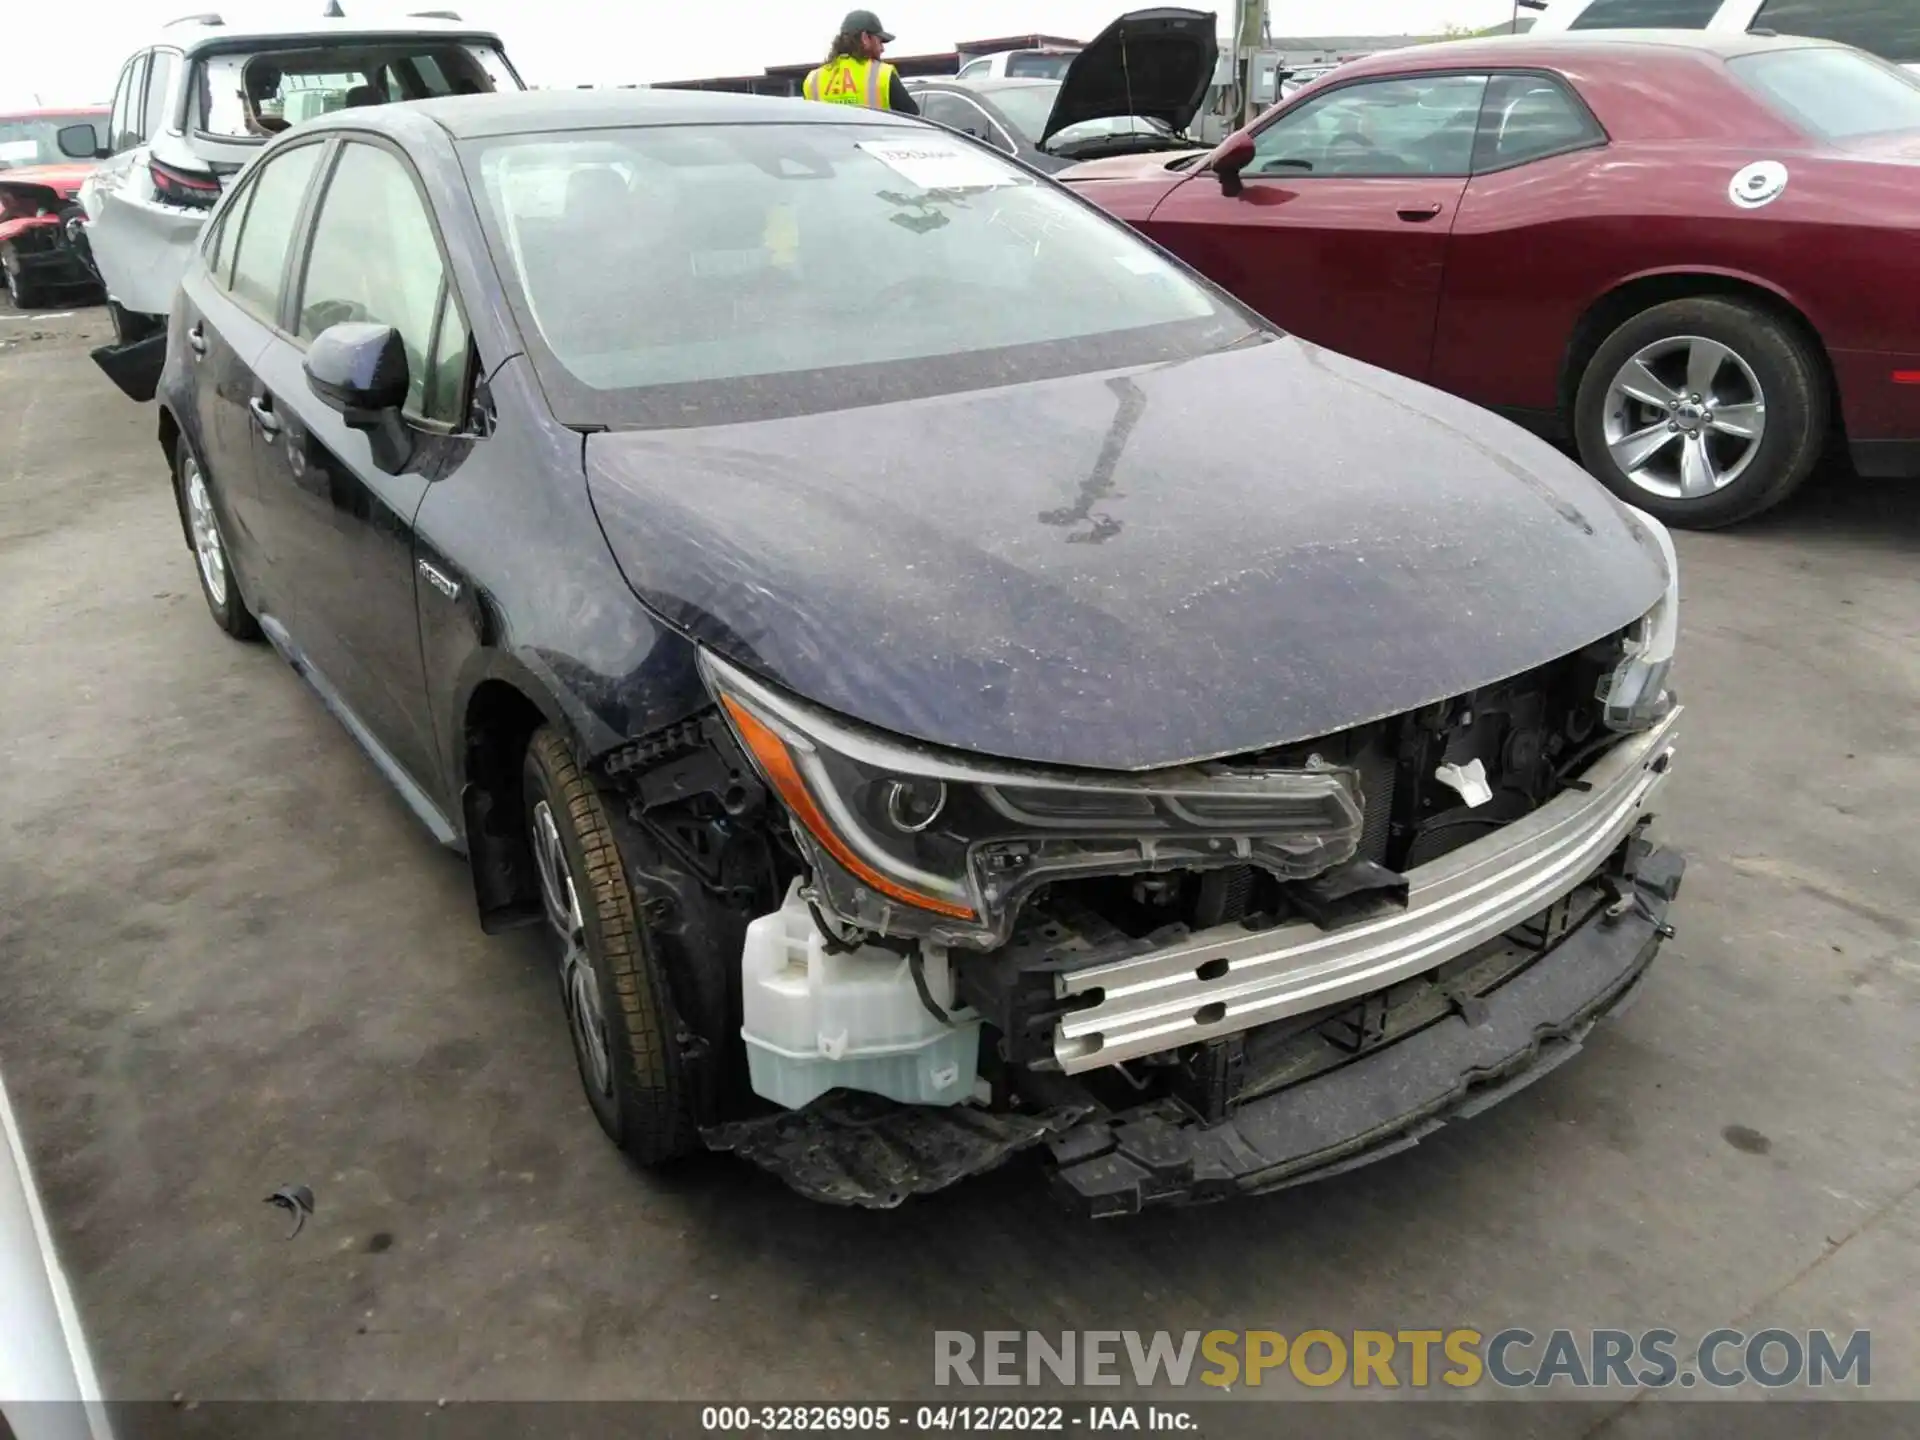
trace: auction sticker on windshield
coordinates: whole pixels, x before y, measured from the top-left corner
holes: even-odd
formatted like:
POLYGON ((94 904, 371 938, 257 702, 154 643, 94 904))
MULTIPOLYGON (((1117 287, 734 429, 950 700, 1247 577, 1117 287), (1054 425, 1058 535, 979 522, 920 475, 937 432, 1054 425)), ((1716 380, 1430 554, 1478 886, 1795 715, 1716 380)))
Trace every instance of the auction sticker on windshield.
POLYGON ((915 185, 928 190, 957 190, 991 188, 1022 183, 1024 176, 988 157, 957 147, 935 143, 891 141, 866 141, 858 143, 858 148, 891 168, 915 185))

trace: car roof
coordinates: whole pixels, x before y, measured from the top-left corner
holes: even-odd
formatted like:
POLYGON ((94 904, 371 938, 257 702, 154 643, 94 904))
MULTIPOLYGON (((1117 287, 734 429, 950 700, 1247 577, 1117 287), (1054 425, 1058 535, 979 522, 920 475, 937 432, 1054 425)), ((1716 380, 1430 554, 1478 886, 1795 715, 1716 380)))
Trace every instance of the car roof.
POLYGON ((352 43, 396 37, 436 37, 482 39, 498 43, 498 35, 484 27, 420 14, 388 20, 314 17, 241 24, 214 23, 206 17, 191 16, 170 23, 149 41, 149 45, 178 49, 191 56, 208 51, 243 49, 260 42, 277 46, 285 42, 352 43))
POLYGON ((404 131, 424 117, 458 140, 540 132, 658 126, 772 123, 866 124, 878 127, 915 123, 910 116, 843 105, 829 106, 806 100, 722 92, 616 89, 560 91, 512 91, 473 96, 450 97, 336 111, 305 122, 298 128, 303 135, 328 127, 404 131))
POLYGON ((1623 29, 1480 37, 1384 50, 1338 66, 1343 78, 1416 66, 1483 65, 1502 67, 1536 65, 1551 67, 1574 60, 1590 65, 1596 58, 1628 65, 1644 65, 1687 55, 1726 58, 1761 52, 1813 48, 1847 48, 1834 42, 1803 37, 1755 34, 1747 32, 1664 29, 1627 30, 1623 29))

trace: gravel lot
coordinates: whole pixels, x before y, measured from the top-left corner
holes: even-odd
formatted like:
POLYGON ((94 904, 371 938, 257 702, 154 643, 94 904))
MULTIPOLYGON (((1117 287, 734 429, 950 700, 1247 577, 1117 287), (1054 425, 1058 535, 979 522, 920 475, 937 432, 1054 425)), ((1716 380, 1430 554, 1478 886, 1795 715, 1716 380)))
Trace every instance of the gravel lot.
MULTIPOLYGON (((927 1390, 935 1329, 1574 1326, 1873 1328, 1875 1394, 1920 1397, 1920 486, 1827 477, 1783 510, 1734 534, 1680 536, 1686 599, 1679 683, 1691 712, 1662 830, 1692 858, 1673 941, 1640 1002, 1572 1062, 1507 1104, 1378 1167, 1259 1201, 1092 1227, 1055 1211, 1022 1167, 880 1216, 812 1207, 740 1164, 710 1156, 665 1179, 633 1170, 601 1139, 579 1092, 552 980, 531 940, 478 933, 462 864, 439 851, 301 682, 265 648, 233 644, 207 620, 153 441, 154 411, 121 400, 85 357, 105 317, 27 318, 0 313, 0 1056, 107 1387, 122 1397, 876 1398, 927 1390), (320 1210, 297 1241, 260 1197, 290 1180, 312 1185, 320 1210)), ((1588 1434, 1594 1413, 1556 1409, 1551 1433, 1588 1434)), ((1608 1433, 1642 1433, 1645 1405, 1614 1412, 1608 1433)))

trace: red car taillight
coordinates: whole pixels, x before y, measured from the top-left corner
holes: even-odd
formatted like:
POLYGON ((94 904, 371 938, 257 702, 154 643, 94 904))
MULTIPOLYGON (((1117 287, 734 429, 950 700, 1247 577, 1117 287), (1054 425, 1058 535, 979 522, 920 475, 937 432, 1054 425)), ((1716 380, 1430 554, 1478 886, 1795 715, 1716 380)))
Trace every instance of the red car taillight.
POLYGON ((197 209, 210 209, 218 200, 221 193, 219 182, 210 174, 179 169, 150 159, 149 166, 156 197, 162 202, 197 209))

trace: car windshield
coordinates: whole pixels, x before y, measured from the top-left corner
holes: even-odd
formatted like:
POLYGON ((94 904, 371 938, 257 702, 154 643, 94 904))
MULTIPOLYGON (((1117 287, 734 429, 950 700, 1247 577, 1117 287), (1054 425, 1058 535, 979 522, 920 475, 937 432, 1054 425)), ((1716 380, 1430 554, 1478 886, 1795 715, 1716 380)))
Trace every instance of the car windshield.
POLYGON ((1775 50, 1730 59, 1728 66, 1776 112, 1815 137, 1840 142, 1896 132, 1920 131, 1920 79, 1897 67, 1852 49, 1811 48, 1775 50))
MULTIPOLYGON (((987 96, 1031 143, 1036 143, 1045 130, 1061 87, 1057 82, 996 89, 987 96)), ((1147 117, 1121 115, 1082 121, 1064 128, 1049 139, 1047 148, 1113 135, 1143 133, 1164 137, 1173 133, 1164 123, 1147 117)))
POLYGON ((99 148, 105 148, 106 116, 91 112, 0 118, 0 169, 65 163, 68 159, 59 148, 57 137, 60 128, 84 123, 93 127, 99 148))
POLYGON ((211 55, 197 64, 192 88, 194 129, 221 140, 255 141, 331 111, 363 105, 521 88, 499 51, 487 45, 414 40, 389 43, 338 43, 322 48, 211 55))
POLYGON ((548 352, 534 357, 555 408, 568 423, 689 424, 828 409, 1202 353, 1248 335, 1251 323, 1123 228, 986 149, 918 127, 816 123, 800 125, 683 126, 508 137, 464 146, 470 180, 483 198, 491 246, 516 285, 516 308, 548 352))
POLYGON ((1010 78, 1058 79, 1063 77, 1075 58, 1077 52, 1022 51, 1009 54, 1004 73, 1010 78))

